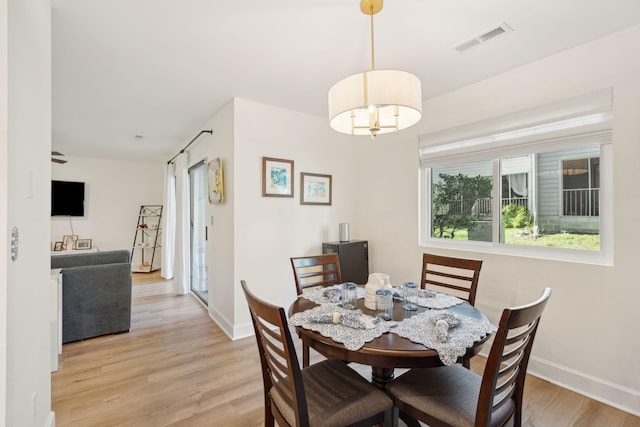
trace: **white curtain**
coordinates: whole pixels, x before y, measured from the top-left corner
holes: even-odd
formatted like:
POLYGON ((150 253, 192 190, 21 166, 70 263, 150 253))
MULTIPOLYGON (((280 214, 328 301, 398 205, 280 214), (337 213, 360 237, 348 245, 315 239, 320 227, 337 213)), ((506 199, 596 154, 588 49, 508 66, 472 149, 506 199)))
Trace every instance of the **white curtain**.
POLYGON ((513 174, 510 177, 510 182, 511 188, 515 193, 521 197, 528 197, 527 182, 527 174, 523 173, 513 174))
POLYGON ((176 252, 175 273, 174 282, 176 294, 180 295, 190 293, 190 218, 189 213, 190 199, 189 190, 190 186, 188 172, 188 153, 181 153, 176 160, 176 252))
POLYGON ((175 188, 176 184, 175 173, 175 167, 173 163, 169 163, 165 170, 164 193, 164 198, 162 246, 162 263, 161 276, 166 279, 172 279, 174 274, 175 252, 175 237, 176 215, 176 199, 175 188))

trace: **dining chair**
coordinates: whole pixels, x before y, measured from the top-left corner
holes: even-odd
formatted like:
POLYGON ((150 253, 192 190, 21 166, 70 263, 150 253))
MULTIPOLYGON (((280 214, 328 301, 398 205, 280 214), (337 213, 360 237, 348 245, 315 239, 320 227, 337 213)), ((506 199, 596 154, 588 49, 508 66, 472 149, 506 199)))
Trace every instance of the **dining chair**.
POLYGON ((481 376, 459 365, 455 365, 432 368, 413 369, 389 383, 385 389, 393 397, 395 409, 416 418, 432 427, 450 426, 461 427, 474 427, 503 426, 508 423, 517 427, 521 425, 523 392, 528 362, 540 318, 552 292, 550 288, 546 288, 539 299, 532 303, 520 307, 504 309, 494 339, 484 371, 481 376))
MULTIPOLYGON (((302 294, 306 288, 325 287, 342 283, 342 279, 338 254, 336 253, 300 257, 294 257, 290 258, 294 275, 297 295, 302 294)), ((310 358, 310 350, 308 345, 302 341, 302 355, 303 367, 309 366, 310 358)))
MULTIPOLYGON (((425 253, 423 255, 421 279, 421 288, 424 289, 428 288, 434 290, 445 289, 447 292, 467 301, 470 305, 475 305, 476 294, 480 270, 482 266, 482 260, 475 260, 437 255, 425 253)), ((468 369, 470 368, 470 357, 462 357, 462 365, 468 369)))
POLYGON ((265 426, 273 427, 275 421, 281 426, 316 427, 366 426, 383 423, 390 427, 392 420, 392 402, 385 392, 372 385, 355 371, 338 359, 328 359, 306 368, 300 369, 284 309, 260 299, 249 290, 246 282, 242 279, 241 284, 248 303, 259 351, 262 368, 264 391, 265 417, 265 426))
POLYGON ((339 259, 337 253, 290 258, 294 274, 296 289, 298 295, 302 294, 305 289, 320 286, 324 287, 342 283, 341 273, 339 259))

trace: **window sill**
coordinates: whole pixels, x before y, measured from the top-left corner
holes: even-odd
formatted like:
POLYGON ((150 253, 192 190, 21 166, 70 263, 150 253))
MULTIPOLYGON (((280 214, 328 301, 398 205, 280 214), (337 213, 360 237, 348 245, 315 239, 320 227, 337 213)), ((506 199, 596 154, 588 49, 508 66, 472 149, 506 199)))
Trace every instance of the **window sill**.
POLYGON ((420 241, 420 247, 431 248, 436 248, 503 255, 509 256, 557 261, 564 262, 585 264, 607 266, 613 266, 613 254, 607 252, 602 249, 599 251, 581 251, 569 249, 498 244, 487 242, 427 238, 420 241))

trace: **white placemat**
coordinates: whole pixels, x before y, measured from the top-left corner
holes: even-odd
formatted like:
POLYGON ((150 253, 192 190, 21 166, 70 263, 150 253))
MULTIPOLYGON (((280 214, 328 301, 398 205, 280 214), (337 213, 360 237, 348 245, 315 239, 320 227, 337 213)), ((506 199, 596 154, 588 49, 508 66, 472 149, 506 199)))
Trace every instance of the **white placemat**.
POLYGON ((398 322, 397 326, 390 330, 391 332, 432 349, 437 350, 441 361, 446 365, 451 365, 456 363, 458 359, 466 353, 467 349, 472 347, 475 342, 496 331, 497 327, 490 323, 486 318, 478 319, 443 310, 429 311, 420 313, 398 322), (445 335, 440 324, 436 325, 439 319, 446 319, 447 316, 454 316, 459 319, 459 325, 447 328, 445 335))
POLYGON ((376 338, 389 331, 391 327, 396 325, 397 322, 380 320, 362 313, 361 310, 348 310, 334 304, 328 303, 305 311, 293 314, 289 319, 289 325, 298 326, 317 332, 326 337, 329 337, 335 341, 344 344, 347 349, 355 351, 363 347, 365 343, 371 341, 376 338), (329 322, 329 319, 333 319, 333 312, 338 312, 341 316, 366 316, 368 321, 374 326, 365 330, 360 327, 361 322, 351 322, 357 327, 353 327, 340 323, 329 322))

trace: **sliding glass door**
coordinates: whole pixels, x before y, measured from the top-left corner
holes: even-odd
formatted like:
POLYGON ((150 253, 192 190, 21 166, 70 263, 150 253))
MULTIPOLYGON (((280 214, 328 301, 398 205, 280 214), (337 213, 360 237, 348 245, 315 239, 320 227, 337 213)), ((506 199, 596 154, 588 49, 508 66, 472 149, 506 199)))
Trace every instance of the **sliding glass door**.
POLYGON ((189 168, 190 184, 190 199, 191 267, 191 291, 197 296, 206 304, 208 304, 207 261, 207 232, 206 227, 207 205, 207 164, 203 161, 189 168))

